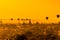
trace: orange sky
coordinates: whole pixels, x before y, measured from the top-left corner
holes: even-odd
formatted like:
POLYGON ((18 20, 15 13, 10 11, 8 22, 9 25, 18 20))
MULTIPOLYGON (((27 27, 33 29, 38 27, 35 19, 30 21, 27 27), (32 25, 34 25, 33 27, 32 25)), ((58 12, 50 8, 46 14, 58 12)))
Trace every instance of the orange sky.
POLYGON ((38 20, 39 18, 40 22, 42 20, 43 22, 47 22, 46 21, 45 17, 48 16, 49 18, 48 22, 56 22, 60 20, 60 17, 58 20, 56 17, 57 14, 60 14, 60 0, 0 0, 0 17, 1 19, 5 19, 16 18, 14 19, 21 18, 29 18, 38 20))

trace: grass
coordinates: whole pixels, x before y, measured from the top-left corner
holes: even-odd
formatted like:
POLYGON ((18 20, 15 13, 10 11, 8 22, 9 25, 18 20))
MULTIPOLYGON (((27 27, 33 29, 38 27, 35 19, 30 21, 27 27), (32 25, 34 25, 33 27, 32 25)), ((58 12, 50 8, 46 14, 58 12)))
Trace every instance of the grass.
MULTIPOLYGON (((52 33, 53 32, 53 33, 56 32, 56 34, 55 35, 57 35, 57 30, 59 30, 60 31, 59 27, 60 28, 60 24, 59 25, 57 24, 57 25, 51 25, 50 23, 49 25, 48 24, 43 24, 43 25, 32 25, 32 26, 31 25, 26 25, 24 26, 24 25, 20 25, 20 26, 16 25, 13 26, 11 25, 9 26, 9 24, 7 24, 7 26, 4 26, 4 25, 0 26, 0 40, 5 40, 6 39, 6 40, 11 38, 14 39, 15 38, 16 34, 19 34, 19 35, 25 34, 28 37, 28 40, 32 40, 33 39, 35 40, 36 39, 36 40, 40 40, 40 37, 42 37, 44 35, 44 32, 47 32, 47 35, 48 33, 52 33), (52 31, 51 31, 51 28, 52 28, 52 31), (29 34, 30 31, 30 34, 29 34), (30 37, 29 36, 30 35, 30 37), (39 37, 37 38, 37 37, 39 37), (48 26, 47 25, 48 25, 48 26), (49 29, 50 29, 50 30, 49 29), (41 35, 42 35, 42 36, 41 35), (35 39, 34 38, 35 38, 35 39)), ((42 40, 42 39, 41 40, 42 40)))

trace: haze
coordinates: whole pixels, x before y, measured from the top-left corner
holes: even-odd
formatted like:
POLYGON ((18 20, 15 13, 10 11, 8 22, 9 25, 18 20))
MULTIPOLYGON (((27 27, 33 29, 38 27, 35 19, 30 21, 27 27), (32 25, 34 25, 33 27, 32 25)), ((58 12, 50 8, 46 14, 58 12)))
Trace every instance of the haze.
POLYGON ((32 19, 36 20, 34 19, 39 20, 45 22, 45 21, 52 22, 56 22, 60 21, 60 17, 58 20, 56 16, 58 14, 60 14, 60 0, 0 0, 0 19, 6 19, 15 18, 13 19, 22 18, 28 18, 32 19), (46 20, 45 17, 48 16, 49 18, 49 20, 46 20))

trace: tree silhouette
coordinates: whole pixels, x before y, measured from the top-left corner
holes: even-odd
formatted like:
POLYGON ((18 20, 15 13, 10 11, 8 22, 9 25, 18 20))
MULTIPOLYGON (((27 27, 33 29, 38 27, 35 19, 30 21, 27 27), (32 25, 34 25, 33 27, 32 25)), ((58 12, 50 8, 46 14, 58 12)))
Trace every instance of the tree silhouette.
POLYGON ((21 18, 17 18, 18 22, 20 19, 21 18))
POLYGON ((36 24, 39 24, 39 22, 36 22, 36 24))
POLYGON ((20 19, 24 22, 22 23, 25 24, 25 19, 20 19))
POLYGON ((30 19, 26 19, 26 21, 28 20, 30 19))
POLYGON ((39 22, 37 20, 35 24, 35 25, 39 26, 39 22))
POLYGON ((24 21, 24 19, 20 19, 23 21, 24 21))
POLYGON ((48 17, 45 18, 48 20, 48 17))
POLYGON ((11 21, 13 21, 13 18, 11 18, 11 21))
POLYGON ((58 19, 60 15, 57 15, 57 17, 58 19))

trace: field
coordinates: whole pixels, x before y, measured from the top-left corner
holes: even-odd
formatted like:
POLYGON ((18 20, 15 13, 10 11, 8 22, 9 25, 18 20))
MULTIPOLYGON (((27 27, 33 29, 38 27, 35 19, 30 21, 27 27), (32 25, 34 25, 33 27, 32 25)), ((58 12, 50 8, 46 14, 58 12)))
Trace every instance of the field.
POLYGON ((18 38, 18 36, 17 35, 22 36, 22 35, 25 35, 26 38, 26 40, 60 40, 60 24, 54 24, 52 23, 52 24, 0 24, 0 40, 24 40, 24 39, 19 39, 20 37, 18 38), (18 38, 18 39, 17 38, 18 38))

